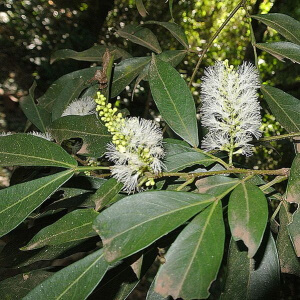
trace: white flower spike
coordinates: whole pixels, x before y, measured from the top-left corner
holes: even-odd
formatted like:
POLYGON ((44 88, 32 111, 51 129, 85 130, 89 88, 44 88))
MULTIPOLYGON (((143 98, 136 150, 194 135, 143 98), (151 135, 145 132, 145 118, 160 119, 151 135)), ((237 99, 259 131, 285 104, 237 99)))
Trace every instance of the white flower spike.
POLYGON ((45 139, 49 141, 53 141, 53 138, 49 132, 41 133, 42 132, 31 131, 33 132, 28 132, 28 134, 32 135, 45 139))
POLYGON ((259 128, 261 124, 260 106, 258 101, 257 90, 260 86, 259 75, 255 67, 250 63, 245 62, 235 70, 232 66, 228 66, 228 61, 223 62, 218 62, 213 66, 206 69, 202 84, 201 91, 202 106, 201 110, 202 124, 209 130, 202 143, 202 148, 207 151, 214 150, 220 150, 229 152, 229 163, 232 164, 232 155, 236 153, 241 153, 248 156, 252 154, 252 148, 249 143, 254 137, 258 139, 261 135, 259 128))
POLYGON ((165 154, 162 145, 163 136, 161 130, 153 121, 135 117, 123 118, 122 113, 117 113, 117 109, 112 107, 110 103, 106 104, 106 98, 98 91, 95 101, 97 104, 96 110, 110 133, 112 134, 112 143, 108 144, 107 148, 106 157, 115 164, 111 170, 113 177, 124 184, 123 190, 129 193, 136 191, 142 191, 143 185, 150 186, 155 185, 154 178, 148 178, 144 176, 146 172, 157 174, 161 172, 164 166, 162 159, 165 154))
POLYGON ((74 115, 81 115, 79 116, 89 115, 95 113, 95 109, 96 105, 93 98, 91 97, 84 97, 82 98, 76 99, 70 103, 66 109, 64 111, 62 115, 63 118, 63 116, 74 115))

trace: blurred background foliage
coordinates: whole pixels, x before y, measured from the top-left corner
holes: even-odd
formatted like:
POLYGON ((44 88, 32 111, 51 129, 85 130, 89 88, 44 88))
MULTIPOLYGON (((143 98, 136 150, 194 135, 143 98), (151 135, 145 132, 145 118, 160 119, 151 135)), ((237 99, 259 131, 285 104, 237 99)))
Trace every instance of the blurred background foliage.
MULTIPOLYGON (((130 23, 137 24, 150 20, 170 21, 169 4, 161 1, 144 1, 148 14, 144 19, 139 15, 134 0, 75 1, 71 0, 26 0, 22 1, 4 0, 0 6, 0 57, 1 61, 0 86, 0 131, 20 131, 24 129, 25 119, 18 107, 18 100, 26 94, 34 79, 39 84, 35 95, 40 96, 54 80, 65 74, 81 68, 89 67, 90 63, 70 60, 56 62, 50 66, 49 57, 55 50, 67 48, 79 51, 85 50, 96 44, 116 45, 126 50, 134 56, 150 55, 149 50, 125 40, 116 34, 117 29, 130 23)), ((203 47, 239 1, 235 0, 173 0, 173 20, 183 27, 188 38, 191 50, 178 68, 188 82, 203 47)), ((204 60, 191 89, 198 107, 200 103, 199 88, 204 67, 212 64, 217 60, 228 59, 231 64, 238 65, 244 60, 253 61, 253 50, 250 42, 250 31, 244 8, 240 9, 214 42, 204 60)), ((280 62, 271 55, 258 51, 260 69, 262 80, 300 98, 300 66, 289 61, 280 62)), ((160 119, 150 95, 147 82, 142 82, 133 92, 130 86, 118 98, 118 104, 128 108, 131 114, 160 119), (134 102, 130 100, 134 91, 134 102)), ((257 148, 257 155, 246 162, 258 168, 265 167, 274 168, 284 166, 291 158, 282 155, 287 151, 292 151, 291 143, 279 142, 279 144, 266 145, 257 148)), ((274 12, 284 13, 300 20, 300 2, 292 0, 249 0, 249 14, 274 12)), ((162 48, 166 50, 182 49, 181 45, 162 26, 148 25, 157 36, 162 48)), ((257 42, 277 41, 283 39, 279 34, 254 20, 253 25, 257 42)), ((263 128, 265 136, 276 135, 284 132, 263 103, 263 128)), ((239 163, 245 163, 245 159, 241 157, 239 163)))

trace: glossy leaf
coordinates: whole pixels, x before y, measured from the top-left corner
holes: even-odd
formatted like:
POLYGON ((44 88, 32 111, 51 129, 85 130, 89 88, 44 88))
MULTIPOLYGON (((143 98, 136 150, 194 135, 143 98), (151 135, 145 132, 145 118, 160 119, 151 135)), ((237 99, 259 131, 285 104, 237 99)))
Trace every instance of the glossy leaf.
POLYGON ((300 100, 286 93, 281 90, 264 84, 261 88, 265 99, 267 102, 269 107, 279 123, 289 132, 296 132, 300 131, 300 100))
POLYGON ((44 228, 35 235, 26 246, 21 249, 26 251, 30 250, 40 248, 47 245, 57 245, 70 242, 81 240, 96 235, 96 234, 92 227, 93 222, 98 215, 96 211, 92 209, 79 209, 81 210, 76 210, 69 213, 54 223, 44 228))
POLYGON ((143 17, 146 17, 148 13, 143 3, 143 0, 136 0, 136 6, 140 15, 143 17))
POLYGON ((23 300, 40 299, 54 300, 55 299, 67 300, 71 299, 78 300, 86 299, 88 296, 94 289, 100 281, 108 269, 108 265, 103 256, 102 249, 97 251, 59 271, 32 290, 23 300))
POLYGON ((152 21, 148 21, 144 23, 147 24, 156 24, 162 26, 168 30, 187 50, 189 48, 188 41, 184 31, 180 26, 175 23, 171 22, 166 22, 152 21))
POLYGON ((60 198, 52 203, 46 207, 45 206, 45 211, 61 209, 62 208, 87 207, 87 206, 92 207, 93 203, 90 199, 93 194, 93 190, 90 190, 64 187, 59 190, 62 194, 60 198))
POLYGON ((111 140, 111 136, 107 129, 95 115, 87 115, 85 116, 67 116, 59 119, 54 122, 49 130, 57 142, 61 143, 65 140, 72 138, 80 138, 83 140, 83 144, 81 148, 78 153, 84 155, 99 157, 103 155, 106 150, 107 143, 111 140))
POLYGON ((29 95, 21 99, 20 104, 21 107, 28 120, 33 124, 42 132, 46 132, 51 120, 51 114, 42 107, 38 105, 35 101, 34 96, 34 91, 36 87, 36 82, 34 82, 32 86, 29 90, 29 95))
POLYGON ((222 214, 223 214, 220 200, 211 205, 192 220, 179 235, 166 254, 166 263, 161 266, 157 275, 155 286, 155 291, 165 297, 171 295, 174 299, 181 298, 188 300, 191 299, 203 299, 209 296, 209 287, 216 278, 219 270, 223 255, 225 236, 225 229, 222 214))
POLYGON ((34 271, 23 273, 7 279, 0 282, 0 298, 7 300, 17 300, 21 299, 36 286, 53 274, 52 272, 48 272, 41 270, 34 270, 34 271))
POLYGON ((296 255, 293 245, 289 236, 288 229, 288 225, 292 219, 292 214, 288 212, 286 203, 284 202, 280 209, 279 217, 280 221, 279 233, 277 239, 277 246, 280 264, 281 272, 284 273, 293 274, 300 277, 300 262, 296 255))
POLYGON ((228 268, 225 286, 225 290, 220 300, 245 299, 245 300, 264 299, 276 299, 278 294, 278 289, 280 285, 280 270, 276 246, 272 235, 270 234, 266 245, 259 255, 255 260, 247 258, 247 252, 239 249, 236 242, 231 239, 228 261, 228 268))
POLYGON ((153 56, 150 67, 149 80, 151 91, 155 102, 162 116, 171 128, 177 134, 193 146, 197 146, 199 142, 198 137, 198 132, 195 106, 193 98, 191 93, 183 78, 180 75, 171 65, 153 56))
POLYGON ((215 200, 212 196, 181 192, 165 191, 155 191, 151 192, 146 192, 126 197, 102 212, 97 218, 93 226, 102 239, 104 245, 105 257, 107 261, 111 262, 119 260, 132 254, 146 247, 162 236, 176 228, 215 200))
POLYGON ((136 58, 132 58, 126 59, 121 62, 114 68, 112 85, 111 92, 111 98, 115 97, 124 90, 126 86, 130 84, 139 74, 143 69, 150 61, 150 57, 134 57, 136 58))
POLYGON ((269 13, 267 14, 255 15, 251 16, 251 17, 260 21, 274 29, 279 33, 292 42, 298 44, 300 44, 300 22, 299 22, 293 18, 287 15, 278 13, 269 13))
POLYGON ((91 199, 95 204, 95 208, 97 211, 101 209, 105 206, 109 204, 112 199, 119 193, 123 186, 124 185, 116 180, 116 179, 112 178, 108 180, 95 192, 91 198, 91 199))
POLYGON ((98 67, 92 67, 72 72, 62 76, 53 83, 48 89, 43 96, 40 97, 37 101, 43 108, 52 113, 52 119, 53 121, 60 117, 66 108, 74 99, 78 98, 83 90, 89 86, 89 80, 95 76, 96 70, 102 69, 98 67))
MULTIPOLYGON (((176 67, 183 59, 186 55, 187 54, 187 50, 167 50, 157 55, 158 58, 164 61, 169 63, 171 66, 176 67)), ((142 71, 138 77, 136 81, 135 86, 137 86, 142 80, 147 81, 149 80, 149 76, 148 76, 150 65, 149 63, 142 71)))
POLYGON ((222 194, 227 192, 232 189, 239 184, 240 180, 236 178, 232 178, 219 175, 213 175, 215 176, 211 176, 197 180, 195 183, 199 193, 204 193, 209 194, 214 196, 218 196, 222 194))
POLYGON ((255 255, 262 241, 268 218, 268 208, 267 201, 263 192, 256 186, 248 183, 243 182, 237 186, 231 194, 228 206, 228 219, 232 235, 235 241, 242 240, 248 248, 248 257, 251 258, 255 255))
POLYGON ((66 170, 66 171, 37 179, 16 185, 0 190, 0 236, 4 235, 16 227, 33 211, 38 207, 53 193, 73 175, 73 170, 66 170))
POLYGON ((122 49, 114 46, 100 45, 95 45, 90 48, 86 50, 79 52, 69 49, 64 49, 58 50, 51 55, 50 63, 52 64, 56 61, 66 59, 72 59, 76 60, 81 61, 100 62, 106 49, 109 49, 110 53, 113 55, 115 60, 116 60, 120 58, 124 59, 132 57, 129 53, 122 49))
POLYGON ((179 144, 169 143, 165 143, 164 146, 166 154, 164 161, 166 168, 167 172, 175 172, 197 164, 197 165, 201 165, 208 166, 214 163, 216 161, 209 156, 204 153, 206 152, 200 152, 195 150, 189 146, 179 144))
POLYGON ((287 196, 286 200, 291 203, 295 203, 300 204, 300 153, 297 153, 296 156, 293 161, 290 171, 287 189, 287 196))
POLYGON ((165 297, 155 292, 155 290, 154 290, 156 278, 154 278, 148 291, 147 294, 146 300, 170 300, 173 298, 170 296, 165 297))
MULTIPOLYGON (((168 50, 159 54, 158 57, 162 60, 166 62, 170 63, 171 66, 176 67, 183 59, 186 56, 187 52, 186 50, 168 50)), ((133 89, 134 92, 137 87, 140 83, 142 80, 147 81, 149 80, 149 73, 150 63, 145 66, 145 67, 141 72, 137 78, 133 89)), ((134 95, 133 91, 132 96, 132 101, 133 99, 134 95)))
POLYGON ((287 58, 294 62, 299 63, 300 63, 300 45, 295 44, 288 42, 276 42, 272 43, 259 43, 255 44, 256 47, 271 54, 278 59, 282 61, 283 61, 284 58, 287 58))
POLYGON ((14 135, 2 136, 0 138, 0 166, 48 166, 68 168, 73 168, 77 166, 76 160, 71 156, 62 148, 56 144, 45 139, 28 134, 12 134, 14 135))
POLYGON ((117 31, 117 34, 124 38, 129 40, 134 43, 138 44, 147 48, 157 53, 158 53, 162 52, 161 48, 157 39, 153 32, 147 28, 145 28, 131 24, 129 24, 122 28, 117 31))

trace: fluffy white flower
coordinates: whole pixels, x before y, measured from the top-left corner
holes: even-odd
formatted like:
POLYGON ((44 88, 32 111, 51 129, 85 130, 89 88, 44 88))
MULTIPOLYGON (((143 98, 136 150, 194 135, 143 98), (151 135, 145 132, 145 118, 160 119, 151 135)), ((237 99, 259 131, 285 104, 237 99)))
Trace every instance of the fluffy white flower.
POLYGON ((203 141, 202 146, 206 151, 217 149, 232 152, 234 149, 239 148, 238 152, 247 155, 251 155, 252 151, 249 143, 253 137, 259 138, 261 134, 259 128, 261 124, 260 107, 257 94, 257 90, 260 86, 259 76, 255 67, 251 64, 245 62, 235 70, 232 66, 229 67, 227 63, 222 62, 218 62, 205 70, 205 76, 201 79, 203 80, 201 90, 202 107, 201 109, 202 123, 209 131, 203 141))
POLYGON ((96 104, 93 98, 91 97, 84 97, 75 100, 69 104, 67 108, 64 111, 62 115, 62 116, 75 115, 81 115, 79 116, 89 115, 95 113, 95 110, 96 104))
POLYGON ((115 164, 112 169, 112 174, 116 179, 124 184, 124 190, 130 193, 136 190, 142 190, 138 185, 140 176, 146 171, 156 174, 162 171, 164 165, 161 159, 163 158, 165 154, 162 145, 163 136, 161 130, 153 121, 142 119, 135 117, 130 118, 126 118, 121 124, 117 134, 119 140, 114 139, 114 143, 108 144, 107 148, 106 157, 115 164))
POLYGON ((49 141, 53 141, 53 138, 50 133, 46 132, 46 133, 37 132, 35 131, 31 131, 33 132, 28 132, 28 134, 32 135, 45 139, 49 141))
POLYGON ((12 135, 12 132, 2 132, 1 131, 0 136, 5 136, 12 135))
POLYGON ((96 111, 98 112, 100 119, 104 124, 112 135, 112 142, 107 145, 106 157, 115 164, 111 170, 113 177, 124 184, 123 190, 129 193, 136 191, 142 191, 143 185, 150 186, 155 184, 154 180, 151 176, 148 178, 145 173, 149 172, 156 174, 160 173, 164 167, 162 160, 165 154, 162 146, 163 136, 161 129, 153 121, 135 117, 124 118, 117 108, 113 108, 111 103, 107 103, 105 96, 98 91, 95 98, 96 105, 96 111))

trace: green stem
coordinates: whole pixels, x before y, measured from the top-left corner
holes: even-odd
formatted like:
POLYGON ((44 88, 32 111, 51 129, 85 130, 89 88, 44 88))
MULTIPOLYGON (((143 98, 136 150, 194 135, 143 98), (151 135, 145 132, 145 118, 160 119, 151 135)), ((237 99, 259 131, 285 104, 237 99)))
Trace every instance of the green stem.
POLYGON ((256 141, 253 143, 265 142, 279 140, 290 138, 296 137, 299 136, 300 138, 300 132, 294 132, 296 133, 291 133, 275 136, 268 137, 262 138, 261 138, 257 141, 256 141))
POLYGON ((230 20, 235 14, 243 5, 244 0, 243 0, 238 3, 238 4, 234 9, 229 15, 223 23, 218 29, 213 36, 212 36, 203 50, 200 56, 196 66, 193 72, 189 83, 189 87, 191 87, 192 84, 197 72, 206 53, 214 41, 227 24, 230 20))
POLYGON ((79 166, 75 168, 75 171, 78 172, 92 171, 97 170, 108 170, 112 169, 110 167, 96 166, 79 166))
POLYGON ((248 11, 247 6, 247 2, 248 1, 244 0, 243 6, 246 12, 246 15, 248 19, 249 25, 250 30, 251 44, 252 45, 255 59, 255 65, 257 69, 258 70, 259 70, 258 61, 258 59, 256 47, 256 40, 253 29, 251 21, 251 18, 248 11))
POLYGON ((286 175, 282 176, 278 176, 276 177, 271 181, 264 185, 260 186, 260 189, 263 191, 267 190, 267 189, 275 184, 279 183, 288 179, 288 176, 286 175))
MULTIPOLYGON (((240 174, 261 175, 270 175, 287 176, 289 172, 289 168, 283 168, 275 170, 259 170, 247 169, 234 168, 230 169, 217 171, 211 171, 195 173, 191 173, 169 172, 165 172, 161 173, 158 177, 174 177, 193 178, 209 176, 215 175, 232 174, 240 174)), ((146 174, 149 178, 152 177, 157 177, 152 174, 146 174)))
POLYGON ((176 191, 180 191, 181 190, 186 186, 192 183, 193 183, 193 182, 195 179, 196 178, 192 178, 186 181, 176 189, 176 191))
POLYGON ((279 203, 277 207, 272 215, 270 219, 270 221, 273 221, 276 217, 280 209, 283 202, 282 201, 280 202, 279 203))
POLYGON ((208 152, 206 152, 198 148, 194 148, 195 151, 202 153, 208 156, 213 159, 217 162, 223 166, 227 169, 230 169, 231 166, 225 162, 220 158, 217 157, 208 152))

